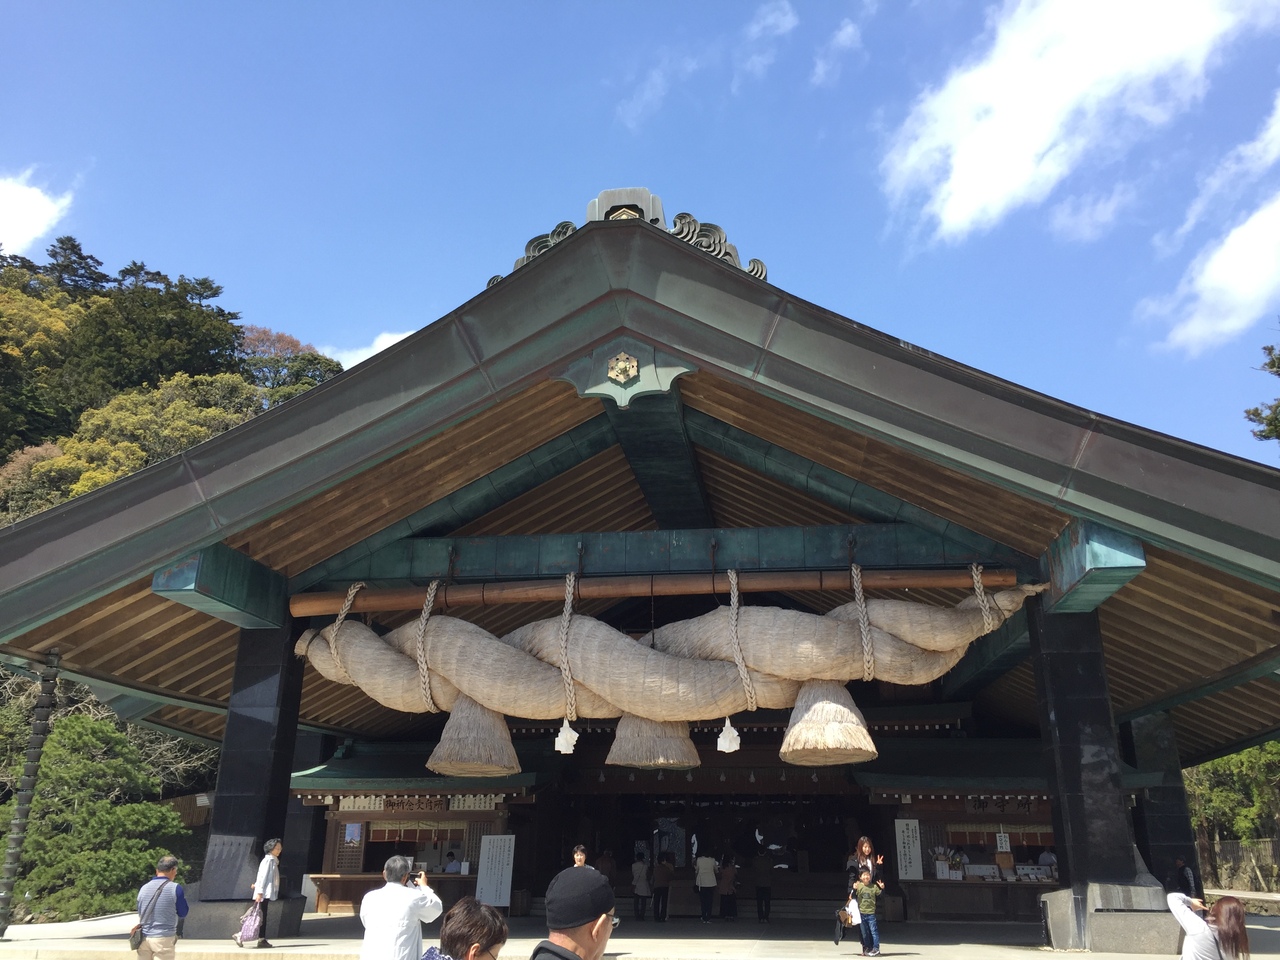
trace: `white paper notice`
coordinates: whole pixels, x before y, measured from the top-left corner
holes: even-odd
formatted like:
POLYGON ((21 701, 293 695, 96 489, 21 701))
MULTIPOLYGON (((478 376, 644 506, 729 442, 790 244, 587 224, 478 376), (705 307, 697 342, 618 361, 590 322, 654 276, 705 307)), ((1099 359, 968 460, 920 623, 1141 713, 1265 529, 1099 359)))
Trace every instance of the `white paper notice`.
POLYGON ((914 819, 899 819, 894 821, 897 847, 897 867, 899 880, 923 880, 919 821, 914 819))
POLYGON ((510 899, 515 840, 515 835, 488 835, 482 837, 477 876, 475 897, 482 903, 494 906, 510 906, 510 899))

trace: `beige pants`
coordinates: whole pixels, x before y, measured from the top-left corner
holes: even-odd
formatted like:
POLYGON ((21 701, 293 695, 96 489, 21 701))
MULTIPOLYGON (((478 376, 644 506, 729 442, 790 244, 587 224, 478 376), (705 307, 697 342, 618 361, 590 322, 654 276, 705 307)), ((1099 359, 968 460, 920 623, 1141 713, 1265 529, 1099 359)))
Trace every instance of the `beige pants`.
POLYGON ((177 935, 165 937, 149 937, 144 939, 137 952, 137 960, 174 960, 177 935))

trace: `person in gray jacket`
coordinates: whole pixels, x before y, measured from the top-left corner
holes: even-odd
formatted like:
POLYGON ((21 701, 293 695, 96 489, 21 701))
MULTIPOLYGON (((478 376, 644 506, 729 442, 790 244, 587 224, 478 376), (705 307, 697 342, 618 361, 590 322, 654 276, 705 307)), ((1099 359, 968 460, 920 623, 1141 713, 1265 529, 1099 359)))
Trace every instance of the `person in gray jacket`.
POLYGON ((166 854, 157 862, 154 877, 140 888, 137 898, 138 910, 144 938, 137 951, 137 960, 174 960, 179 918, 187 916, 189 909, 182 886, 175 881, 180 862, 174 857, 166 854))

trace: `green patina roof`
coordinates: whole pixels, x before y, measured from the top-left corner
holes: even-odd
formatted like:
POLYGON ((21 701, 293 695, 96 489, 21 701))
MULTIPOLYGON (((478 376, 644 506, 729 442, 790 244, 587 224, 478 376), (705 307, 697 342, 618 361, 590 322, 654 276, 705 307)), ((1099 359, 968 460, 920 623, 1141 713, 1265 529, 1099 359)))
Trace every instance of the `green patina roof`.
MULTIPOLYGON (((987 794, 1003 792, 1048 792, 1048 782, 1044 776, 1013 776, 1010 771, 1039 770, 1043 764, 1043 743, 1038 739, 953 739, 945 741, 946 750, 939 749, 939 740, 894 739, 890 750, 886 748, 878 758, 851 768, 851 779, 861 786, 905 792, 969 791, 987 794)), ((1145 772, 1120 762, 1122 786, 1131 790, 1162 785, 1164 775, 1161 771, 1145 772)))
MULTIPOLYGON (((425 763, 435 745, 431 743, 346 743, 327 762, 311 769, 293 772, 289 788, 295 792, 307 792, 327 795, 363 791, 386 793, 409 792, 456 793, 462 792, 493 793, 525 793, 547 779, 545 774, 526 772, 506 777, 441 777, 426 770, 425 763)), ((526 760, 546 752, 539 744, 521 745, 517 752, 524 766, 526 760)))

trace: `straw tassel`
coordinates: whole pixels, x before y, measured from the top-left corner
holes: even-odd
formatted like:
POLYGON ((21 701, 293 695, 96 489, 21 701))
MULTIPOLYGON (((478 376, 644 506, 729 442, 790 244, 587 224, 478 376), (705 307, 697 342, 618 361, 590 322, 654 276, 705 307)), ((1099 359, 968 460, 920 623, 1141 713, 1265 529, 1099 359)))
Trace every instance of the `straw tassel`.
POLYGON ((513 746, 505 717, 479 704, 464 695, 458 695, 442 732, 440 741, 425 765, 434 772, 444 776, 467 776, 488 777, 514 775, 522 770, 513 746))
POLYGON ((618 723, 613 744, 605 761, 609 765, 627 766, 642 769, 687 769, 701 765, 697 750, 690 738, 688 723, 683 721, 654 721, 624 713, 618 723))

